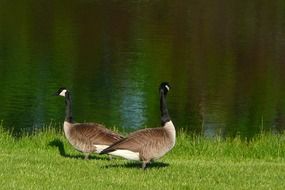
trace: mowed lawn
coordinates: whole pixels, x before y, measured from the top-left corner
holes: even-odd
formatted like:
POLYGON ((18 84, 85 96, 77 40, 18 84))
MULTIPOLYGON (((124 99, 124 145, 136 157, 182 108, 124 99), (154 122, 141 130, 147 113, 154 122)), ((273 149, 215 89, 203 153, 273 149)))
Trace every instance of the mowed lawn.
POLYGON ((84 156, 79 152, 75 151, 68 143, 64 137, 63 133, 50 129, 38 132, 33 135, 15 138, 1 129, 0 140, 0 189, 253 189, 285 189, 285 135, 280 135, 262 134, 249 141, 244 141, 239 138, 231 139, 220 139, 222 138, 209 139, 198 136, 188 136, 182 132, 178 133, 177 143, 173 150, 166 155, 161 159, 149 165, 146 170, 140 169, 140 163, 128 161, 120 158, 114 158, 109 161, 108 156, 93 154, 90 160, 83 160, 84 156))

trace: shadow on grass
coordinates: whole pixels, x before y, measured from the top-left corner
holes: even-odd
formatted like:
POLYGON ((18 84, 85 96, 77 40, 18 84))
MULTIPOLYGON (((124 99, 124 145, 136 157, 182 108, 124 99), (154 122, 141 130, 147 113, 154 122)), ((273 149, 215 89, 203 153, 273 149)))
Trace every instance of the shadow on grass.
MULTIPOLYGON (((83 155, 74 155, 68 154, 65 152, 64 145, 62 141, 58 139, 56 139, 52 141, 47 145, 54 147, 57 147, 61 156, 66 158, 79 159, 83 159, 84 161, 85 156, 83 155)), ((88 161, 89 160, 95 159, 98 160, 108 160, 108 158, 104 157, 100 157, 92 155, 89 155, 88 161)))
MULTIPOLYGON (((127 162, 129 163, 119 164, 112 164, 104 166, 102 167, 105 168, 133 168, 142 169, 142 163, 140 162, 127 162)), ((157 168, 161 168, 168 167, 169 165, 168 163, 158 162, 155 162, 147 164, 146 169, 157 168)))

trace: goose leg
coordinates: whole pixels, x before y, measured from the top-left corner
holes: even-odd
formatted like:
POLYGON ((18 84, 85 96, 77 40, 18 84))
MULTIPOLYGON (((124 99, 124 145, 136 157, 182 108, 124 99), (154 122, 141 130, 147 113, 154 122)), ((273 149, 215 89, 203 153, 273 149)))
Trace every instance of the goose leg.
POLYGON ((111 160, 112 160, 112 156, 110 155, 108 155, 108 159, 111 160))
POLYGON ((88 160, 89 158, 89 153, 85 153, 85 158, 83 159, 88 160))
POLYGON ((146 167, 146 166, 148 162, 147 161, 143 161, 142 165, 142 169, 144 169, 145 171, 146 167))

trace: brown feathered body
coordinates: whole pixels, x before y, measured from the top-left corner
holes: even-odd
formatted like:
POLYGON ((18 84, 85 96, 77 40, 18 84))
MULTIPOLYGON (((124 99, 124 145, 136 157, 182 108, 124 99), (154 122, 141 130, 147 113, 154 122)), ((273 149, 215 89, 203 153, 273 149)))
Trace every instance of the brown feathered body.
POLYGON ((95 123, 72 123, 65 121, 64 124, 64 131, 65 135, 69 142, 75 149, 84 153, 90 153, 95 152, 100 153, 103 148, 105 148, 119 140, 123 138, 123 137, 116 133, 104 127, 103 125, 95 123), (98 148, 95 146, 99 144, 98 148))
POLYGON ((147 163, 153 160, 159 159, 174 147, 176 139, 175 129, 172 121, 166 122, 164 127, 154 128, 150 128, 139 130, 128 135, 128 137, 118 141, 112 145, 101 152, 102 154, 107 153, 114 155, 123 157, 127 159, 134 160, 139 160, 147 163))

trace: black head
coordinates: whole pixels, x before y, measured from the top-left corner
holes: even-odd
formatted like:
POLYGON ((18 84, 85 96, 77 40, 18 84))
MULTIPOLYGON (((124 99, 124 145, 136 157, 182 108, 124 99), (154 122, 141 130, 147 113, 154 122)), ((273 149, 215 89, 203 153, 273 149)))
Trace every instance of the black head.
POLYGON ((68 90, 64 87, 62 87, 58 89, 55 95, 58 96, 64 96, 64 98, 66 93, 68 90))
POLYGON ((170 89, 171 87, 168 82, 162 82, 159 87, 159 91, 161 92, 162 90, 165 95, 166 95, 170 89))

